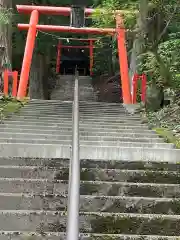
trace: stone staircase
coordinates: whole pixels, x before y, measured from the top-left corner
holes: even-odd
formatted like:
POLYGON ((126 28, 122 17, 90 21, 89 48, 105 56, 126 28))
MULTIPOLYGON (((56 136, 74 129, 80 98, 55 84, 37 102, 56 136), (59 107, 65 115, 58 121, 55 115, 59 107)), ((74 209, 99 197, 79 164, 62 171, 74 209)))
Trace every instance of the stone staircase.
MULTIPOLYGON (((62 101, 71 100, 72 102, 74 91, 73 92, 74 87, 74 76, 68 75, 61 75, 57 78, 56 83, 56 87, 54 91, 52 92, 51 96, 51 100, 64 100, 62 101)), ((92 81, 91 77, 87 76, 79 76, 79 99, 85 101, 96 101, 97 99, 97 95, 94 91, 91 81, 92 81)))
MULTIPOLYGON (((81 160, 80 211, 80 239, 84 240, 155 239, 167 240, 180 238, 180 167, 178 163, 180 159, 180 151, 174 148, 173 144, 166 143, 144 124, 142 124, 139 114, 132 115, 128 114, 121 104, 115 104, 80 101, 80 143, 81 147, 80 156, 81 160)), ((54 100, 50 101, 34 100, 25 106, 18 114, 13 116, 0 125, 0 240, 65 240, 67 207, 69 160, 71 154, 72 126, 72 101, 64 101, 54 100)))

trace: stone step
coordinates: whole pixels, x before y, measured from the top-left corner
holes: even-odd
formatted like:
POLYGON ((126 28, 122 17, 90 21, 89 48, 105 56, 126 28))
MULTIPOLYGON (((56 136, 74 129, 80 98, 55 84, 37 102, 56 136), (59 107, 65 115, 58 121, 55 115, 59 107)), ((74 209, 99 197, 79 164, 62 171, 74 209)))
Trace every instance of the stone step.
MULTIPOLYGON (((33 112, 34 110, 47 111, 56 110, 68 112, 72 110, 72 105, 68 104, 66 107, 66 105, 64 106, 60 105, 54 106, 38 106, 40 107, 28 105, 23 107, 23 110, 30 111, 32 110, 33 112)), ((84 105, 84 107, 79 106, 80 111, 92 113, 96 112, 94 113, 101 111, 99 112, 110 113, 122 113, 127 114, 124 108, 118 108, 116 109, 112 107, 106 108, 99 108, 91 107, 91 108, 87 106, 87 109, 84 105)))
MULTIPOLYGON (((61 100, 59 99, 66 101, 68 100, 71 101, 69 100, 73 101, 74 99, 74 97, 70 95, 69 97, 68 95, 60 97, 61 94, 62 96, 62 93, 57 93, 59 94, 53 95, 51 97, 51 99, 61 100)), ((88 96, 86 96, 82 95, 84 96, 79 96, 79 100, 82 101, 80 100, 85 100, 91 102, 96 101, 96 97, 88 96)))
MULTIPOLYGON (((23 109, 33 110, 34 109, 48 110, 55 109, 59 109, 68 110, 72 109, 72 102, 74 101, 72 101, 66 104, 62 104, 60 103, 56 105, 40 105, 30 104, 24 105, 23 109)), ((121 106, 117 107, 111 106, 107 107, 99 106, 92 106, 93 104, 91 105, 79 105, 79 109, 82 110, 96 111, 100 110, 101 111, 120 112, 126 112, 125 108, 124 108, 121 106)))
MULTIPOLYGON (((88 115, 86 116, 82 114, 81 113, 79 119, 83 121, 89 121, 106 122, 113 122, 111 123, 122 121, 128 121, 126 122, 132 121, 136 122, 136 121, 140 122, 141 120, 141 119, 137 117, 119 116, 99 116, 94 115, 90 116, 88 115)), ((53 113, 45 114, 39 113, 21 114, 20 112, 20 115, 13 116, 17 119, 17 118, 20 119, 24 118, 25 119, 32 119, 36 118, 51 119, 49 120, 53 119, 67 120, 72 119, 72 114, 57 114, 53 113)))
MULTIPOLYGON (((136 147, 155 148, 174 149, 175 147, 175 145, 173 144, 161 143, 149 143, 145 142, 142 140, 138 142, 124 142, 124 140, 123 139, 119 139, 121 140, 117 142, 115 141, 85 141, 80 139, 80 146, 83 145, 100 147, 102 146, 106 146, 111 147, 109 146, 116 147, 136 147)), ((0 136, 0 144, 9 143, 16 143, 22 144, 20 143, 33 144, 42 144, 46 145, 53 144, 67 145, 67 146, 71 147, 72 143, 72 140, 57 140, 41 139, 35 138, 37 139, 16 138, 1 138, 0 136)))
MULTIPOLYGON (((124 140, 123 139, 119 139, 122 140, 117 142, 115 141, 85 141, 80 139, 80 147, 82 144, 82 146, 86 145, 91 147, 94 146, 98 147, 105 146, 111 147, 109 146, 116 147, 136 147, 155 148, 174 149, 175 147, 175 145, 173 144, 161 143, 148 143, 143 141, 143 140, 140 142, 124 142, 124 140)), ((37 139, 15 138, 1 138, 0 136, 0 144, 9 143, 16 143, 22 144, 20 143, 33 144, 45 144, 43 145, 56 144, 65 145, 71 147, 72 143, 72 140, 57 140, 41 139, 37 139)))
MULTIPOLYGON (((28 139, 26 140, 30 139, 55 140, 62 140, 60 141, 67 140, 71 140, 72 142, 72 135, 70 131, 68 134, 69 135, 62 135, 61 131, 60 133, 56 132, 56 134, 50 134, 42 132, 43 133, 39 133, 35 131, 34 131, 30 133, 17 132, 19 133, 1 132, 0 137, 0 138, 9 139, 28 139)), ((140 139, 147 138, 157 138, 157 135, 153 133, 150 133, 146 134, 142 132, 140 133, 127 133, 123 132, 118 135, 120 136, 103 136, 87 134, 88 133, 82 134, 82 132, 80 136, 83 141, 95 141, 103 142, 107 141, 118 142, 118 139, 120 139, 121 144, 122 142, 122 138, 142 138, 140 139)), ((162 145, 164 145, 163 142, 162 145)))
MULTIPOLYGON (((81 181, 80 188, 80 195, 108 196, 116 196, 149 197, 158 198, 162 197, 167 198, 180 198, 180 188, 179 184, 173 184, 151 183, 138 183, 126 182, 94 181, 81 181)), ((68 195, 68 181, 64 180, 53 180, 55 181, 44 179, 35 179, 13 178, 0 178, 0 193, 21 193, 26 194, 53 194, 68 195)))
MULTIPOLYGON (((64 86, 59 89, 56 89, 56 90, 52 92, 51 96, 51 100, 53 95, 53 97, 56 96, 60 98, 58 99, 62 99, 62 98, 67 96, 70 95, 73 97, 74 97, 74 86, 70 87, 64 86)), ((88 87, 80 87, 79 90, 79 97, 84 95, 87 96, 89 95, 90 97, 94 97, 92 96, 96 94, 95 93, 93 89, 88 87)), ((84 100, 88 100, 86 99, 82 99, 82 101, 84 100)))
MULTIPOLYGON (((62 95, 58 97, 62 97, 66 94, 70 94, 74 95, 74 85, 69 86, 67 85, 62 85, 61 87, 54 89, 54 92, 53 90, 52 95, 55 95, 59 93, 62 93, 62 95)), ((79 95, 86 94, 91 94, 95 93, 93 88, 91 87, 93 86, 79 86, 79 95)))
MULTIPOLYGON (((108 120, 106 121, 112 120, 112 122, 120 120, 128 120, 141 121, 143 120, 139 117, 135 116, 122 115, 116 114, 118 115, 94 114, 89 114, 79 113, 80 119, 98 119, 99 122, 100 120, 104 121, 108 120)), ((25 112, 21 112, 17 114, 17 117, 21 116, 26 117, 34 117, 32 116, 38 117, 40 116, 50 118, 48 117, 55 118, 72 118, 72 113, 67 113, 61 112, 63 113, 55 112, 43 113, 39 111, 40 112, 29 112, 27 115, 25 112)))
MULTIPOLYGON (((72 92, 67 92, 67 90, 65 89, 60 90, 62 91, 58 91, 51 94, 51 99, 62 100, 72 100, 73 102, 74 98, 74 93, 72 92)), ((92 91, 90 92, 89 90, 87 93, 86 89, 83 93, 82 91, 80 95, 79 93, 79 98, 80 102, 81 100, 84 101, 82 100, 91 101, 96 101, 96 97, 94 92, 92 91)))
MULTIPOLYGON (((14 121, 18 121, 27 123, 40 122, 41 122, 41 125, 48 123, 55 124, 60 124, 60 123, 69 125, 69 123, 72 127, 72 118, 54 118, 48 117, 50 118, 38 116, 36 117, 26 117, 12 116, 12 118, 6 120, 3 122, 8 123, 14 121)), ((91 125, 98 126, 98 124, 102 126, 108 126, 113 128, 114 127, 118 126, 119 127, 121 125, 132 126, 134 122, 134 126, 140 126, 144 125, 142 123, 138 121, 128 120, 123 120, 119 119, 118 121, 111 122, 113 121, 106 121, 101 120, 99 121, 95 119, 81 119, 80 117, 79 122, 81 124, 85 124, 91 126, 91 125)))
MULTIPOLYGON (((21 126, 20 124, 16 125, 11 124, 0 124, 0 132, 15 133, 17 132, 30 133, 34 131, 41 133, 51 133, 49 134, 56 133, 63 133, 63 135, 65 135, 69 133, 72 133, 72 127, 68 126, 67 127, 57 126, 56 125, 47 127, 45 126, 39 126, 23 125, 21 126)), ((139 127, 137 130, 137 128, 131 129, 120 128, 117 130, 116 131, 112 129, 102 129, 104 128, 99 129, 98 127, 94 128, 86 128, 80 127, 79 131, 80 133, 80 135, 92 135, 107 136, 105 135, 111 136, 113 135, 114 137, 119 136, 120 136, 121 133, 145 133, 143 134, 155 133, 155 132, 148 129, 143 129, 139 127)))
MULTIPOLYGON (((115 169, 130 170, 163 171, 176 171, 180 172, 180 165, 178 164, 166 162, 155 162, 151 161, 147 162, 143 161, 134 161, 128 160, 130 161, 116 160, 104 160, 82 159, 81 158, 80 163, 81 168, 108 169, 115 169)), ((55 158, 24 158, 20 157, 16 158, 14 157, 10 158, 4 157, 0 157, 0 166, 5 166, 9 165, 16 166, 23 166, 44 167, 42 168, 47 167, 48 169, 52 169, 69 168, 69 159, 55 158)))
MULTIPOLYGON (((151 235, 169 235, 176 236, 180 235, 180 215, 142 214, 138 214, 112 213, 114 214, 106 213, 96 213, 80 212, 79 223, 80 231, 86 233, 100 233, 123 234, 137 234, 138 229, 138 234, 151 235)), ((33 211, 23 210, 19 211, 5 210, 0 210, 0 219, 1 231, 30 231, 42 233, 45 232, 62 232, 66 230, 66 212, 48 211, 33 211)))
MULTIPOLYGON (((79 239, 80 240, 128 240, 143 240, 141 239, 148 240, 177 240, 178 236, 172 236, 154 235, 138 235, 132 234, 134 235, 116 234, 97 234, 87 233, 85 234, 81 233, 79 239)), ((17 232, 5 231, 0 231, 0 236, 1 240, 49 240, 66 240, 65 233, 51 232, 45 232, 41 233, 33 232, 25 232, 21 231, 17 232)))
MULTIPOLYGON (((61 85, 60 87, 54 89, 52 93, 52 95, 57 95, 55 94, 61 93, 61 96, 59 94, 59 97, 61 97, 65 96, 66 94, 70 94, 74 95, 74 85, 70 85, 72 86, 68 85, 64 84, 65 85, 61 85)), ((92 86, 87 85, 85 86, 79 86, 79 95, 88 94, 95 94, 95 92, 93 88, 92 87, 92 86)))
MULTIPOLYGON (((92 111, 80 110, 80 116, 88 117, 92 117, 94 116, 112 118, 121 117, 123 118, 128 117, 132 119, 137 119, 141 120, 140 116, 136 115, 135 116, 133 115, 125 114, 124 112, 120 112, 116 111, 117 112, 113 112, 107 111, 109 112, 95 111, 97 112, 92 111)), ((26 114, 31 115, 31 114, 33 115, 38 113, 39 114, 51 114, 56 115, 56 112, 59 115, 72 116, 72 109, 62 110, 64 109, 52 109, 46 110, 32 109, 23 109, 19 112, 24 115, 26 114)))
MULTIPOLYGON (((134 197, 112 196, 95 196, 85 195, 80 197, 80 211, 90 212, 94 211, 99 212, 112 212, 117 213, 121 212, 126 213, 154 214, 165 214, 169 215, 174 214, 180 215, 180 198, 156 198, 134 197)), ((6 193, 0 193, 0 210, 6 209, 7 210, 41 210, 60 211, 64 211, 67 209, 68 195, 62 196, 63 195, 30 194, 6 193)))
MULTIPOLYGON (((84 181, 110 181, 120 182, 147 183, 159 183, 176 184, 180 184, 180 174, 176 171, 159 171, 137 170, 133 170, 105 169, 83 168, 82 167, 81 172, 80 179, 84 181)), ((69 170, 66 168, 61 168, 54 173, 54 178, 58 180, 68 180, 69 178, 69 170)))
MULTIPOLYGON (((29 125, 34 128, 35 127, 50 127, 57 126, 65 128, 70 127, 72 128, 72 121, 65 122, 43 121, 43 123, 42 125, 42 121, 38 120, 38 119, 34 121, 26 121, 13 119, 15 120, 10 119, 6 119, 3 123, 0 124, 0 126, 4 126, 6 125, 10 126, 11 125, 16 126, 21 125, 19 126, 24 126, 29 125)), ((96 124, 92 123, 85 123, 81 121, 80 120, 79 125, 80 127, 88 129, 89 128, 94 128, 94 129, 98 128, 99 130, 104 129, 117 130, 122 128, 129 129, 141 128, 142 129, 147 129, 147 125, 139 123, 134 123, 134 125, 130 124, 123 123, 115 124, 117 123, 112 124, 108 123, 104 123, 96 122, 96 124)))
MULTIPOLYGON (((180 150, 178 149, 155 148, 133 147, 103 146, 99 146, 81 145, 80 158, 83 159, 91 159, 102 160, 100 159, 109 160, 120 160, 118 159, 124 160, 130 161, 128 160, 135 161, 159 161, 172 162, 176 163, 179 162, 180 157, 180 150)), ((1 157, 27 157, 32 158, 30 157, 39 158, 70 158, 71 154, 70 147, 69 145, 51 144, 37 144, 15 143, 0 143, 0 151, 1 157), (11 151, 8 150, 11 149, 11 151)))
MULTIPOLYGON (((42 121, 48 121, 48 120, 56 122, 61 121, 72 121, 72 116, 68 116, 56 115, 44 115, 44 116, 40 114, 38 116, 38 114, 36 115, 28 115, 16 115, 12 116, 12 120, 16 119, 17 120, 25 120, 32 121, 38 119, 39 119, 42 121)), ((112 124, 117 123, 117 124, 122 123, 132 124, 136 122, 139 123, 140 123, 140 120, 138 119, 132 119, 127 117, 123 118, 112 118, 112 119, 104 117, 103 118, 99 118, 94 116, 94 118, 84 117, 80 117, 80 122, 83 121, 85 121, 91 123, 98 122, 103 124, 104 123, 108 123, 112 124)))
MULTIPOLYGON (((11 117, 12 118, 4 121, 6 122, 19 121, 23 121, 31 123, 31 122, 40 121, 41 121, 41 125, 43 123, 50 122, 55 124, 62 123, 66 123, 68 126, 68 122, 72 124, 72 117, 66 118, 58 117, 54 118, 45 116, 31 116, 33 117, 27 116, 19 116, 15 115, 11 117)), ((130 126, 134 125, 132 124, 142 126, 143 124, 139 121, 124 119, 117 119, 117 121, 105 120, 91 119, 84 119, 80 118, 79 121, 80 125, 81 123, 88 124, 93 124, 94 126, 94 123, 102 125, 109 125, 114 126, 112 125, 117 125, 119 126, 121 124, 128 126, 128 125, 130 126)))
MULTIPOLYGON (((136 170, 105 169, 83 168, 82 167, 81 172, 80 179, 84 181, 105 181, 118 182, 149 183, 159 183, 180 184, 180 173, 177 171, 158 171, 140 170, 136 170)), ((69 168, 57 168, 30 166, 16 166, 6 165, 4 166, 0 166, 0 178, 24 178, 28 179, 32 178, 35 179, 39 179, 44 178, 42 179, 63 180, 69 180, 69 168)))
MULTIPOLYGON (((107 108, 97 108, 81 107, 78 109, 82 112, 93 113, 103 112, 101 113, 114 113, 129 114, 122 108, 114 109, 113 107, 107 108)), ((28 111, 35 110, 48 111, 55 110, 69 112, 72 110, 72 105, 67 106, 63 106, 59 105, 55 107, 52 106, 48 107, 42 107, 44 106, 39 107, 33 106, 28 106, 30 107, 26 106, 22 109, 24 110, 30 110, 28 111)))
MULTIPOLYGON (((66 100, 66 99, 70 100, 74 100, 74 91, 70 89, 63 88, 63 89, 60 90, 62 91, 56 91, 51 94, 51 99, 54 100, 52 99, 61 100, 66 100)), ((91 90, 81 89, 81 93, 79 93, 79 101, 85 101, 83 100, 87 101, 96 100, 96 93, 91 90)))
MULTIPOLYGON (((34 99, 36 100, 31 100, 29 103, 29 105, 50 105, 65 104, 72 103, 72 102, 57 100, 48 100, 34 99)), ((79 105, 80 103, 80 105, 101 106, 116 106, 116 107, 118 106, 123 107, 123 104, 119 103, 99 102, 90 103, 86 101, 80 101, 79 105)))
MULTIPOLYGON (((113 106, 93 106, 93 103, 95 102, 91 102, 92 104, 88 106, 89 105, 79 105, 79 109, 82 110, 86 109, 84 110, 94 111, 92 110, 96 111, 100 110, 101 111, 111 111, 111 112, 115 111, 124 112, 124 113, 126 112, 125 108, 124 108, 120 106, 115 107, 113 106)), ((51 105, 37 105, 29 104, 25 105, 25 107, 23 108, 30 109, 49 109, 53 108, 66 109, 71 109, 72 107, 72 105, 73 101, 68 101, 68 104, 63 104, 65 105, 61 104, 51 105)))

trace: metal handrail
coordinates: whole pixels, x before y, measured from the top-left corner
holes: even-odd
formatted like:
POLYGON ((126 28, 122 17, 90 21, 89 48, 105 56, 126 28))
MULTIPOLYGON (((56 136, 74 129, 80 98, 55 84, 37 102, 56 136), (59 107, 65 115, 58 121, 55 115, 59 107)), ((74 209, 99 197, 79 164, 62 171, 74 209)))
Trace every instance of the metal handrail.
POLYGON ((69 173, 69 179, 68 204, 67 213, 68 211, 67 218, 67 227, 66 232, 67 236, 66 239, 69 240, 78 240, 79 238, 79 209, 80 187, 80 170, 79 149, 79 88, 78 77, 78 73, 76 70, 75 77, 74 95, 73 110, 73 129, 72 150, 72 154, 70 162, 69 173))

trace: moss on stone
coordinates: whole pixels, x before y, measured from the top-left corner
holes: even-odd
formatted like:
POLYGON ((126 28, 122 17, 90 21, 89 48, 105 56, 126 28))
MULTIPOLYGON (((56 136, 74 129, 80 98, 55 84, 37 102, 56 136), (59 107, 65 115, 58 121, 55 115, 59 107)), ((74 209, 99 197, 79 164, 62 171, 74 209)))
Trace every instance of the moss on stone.
POLYGON ((57 221, 53 223, 49 223, 48 226, 48 232, 65 232, 66 230, 66 226, 58 221, 57 221))
POLYGON ((86 169, 82 169, 80 175, 80 179, 83 181, 95 181, 95 174, 93 173, 93 169, 89 169, 85 168, 86 169))
POLYGON ((169 129, 163 128, 154 128, 153 130, 161 137, 165 139, 166 142, 175 144, 176 148, 180 149, 180 139, 175 136, 174 135, 169 129))
POLYGON ((114 215, 110 216, 94 216, 91 220, 91 231, 94 233, 118 234, 136 234, 147 235, 151 234, 152 235, 179 235, 180 233, 180 220, 178 219, 167 219, 159 217, 153 219, 149 218, 145 219, 140 217, 112 216, 114 215))
POLYGON ((180 182, 180 174, 177 172, 173 173, 175 172, 161 171, 163 172, 154 171, 150 171, 148 170, 142 173, 138 173, 138 172, 134 174, 128 178, 128 182, 136 182, 155 183, 169 183, 167 184, 174 183, 179 184, 180 182))
POLYGON ((91 223, 92 232, 97 233, 103 233, 112 234, 112 233, 116 234, 123 233, 127 233, 127 231, 131 230, 131 232, 134 232, 138 227, 142 220, 140 219, 139 218, 139 222, 132 224, 131 219, 127 218, 120 218, 112 216, 105 216, 107 217, 101 216, 103 217, 97 217, 97 218, 92 220, 91 223))
POLYGON ((69 169, 67 168, 62 168, 60 171, 56 172, 54 179, 57 180, 68 180, 69 178, 69 169))
POLYGON ((99 189, 99 185, 90 183, 82 183, 80 187, 80 194, 83 195, 92 195, 93 193, 97 193, 99 189))
POLYGON ((6 103, 5 101, 5 103, 1 101, 0 102, 0 106, 1 120, 2 120, 6 117, 7 117, 12 114, 15 113, 17 113, 22 106, 21 103, 17 102, 8 102, 6 103))
POLYGON ((117 240, 122 239, 118 236, 112 236, 114 235, 110 236, 112 235, 102 236, 97 236, 91 235, 89 239, 94 240, 117 240))
POLYGON ((180 214, 180 200, 174 200, 172 201, 170 206, 171 206, 170 210, 175 214, 180 214))
POLYGON ((24 237, 24 240, 37 240, 37 237, 35 236, 28 236, 24 237))

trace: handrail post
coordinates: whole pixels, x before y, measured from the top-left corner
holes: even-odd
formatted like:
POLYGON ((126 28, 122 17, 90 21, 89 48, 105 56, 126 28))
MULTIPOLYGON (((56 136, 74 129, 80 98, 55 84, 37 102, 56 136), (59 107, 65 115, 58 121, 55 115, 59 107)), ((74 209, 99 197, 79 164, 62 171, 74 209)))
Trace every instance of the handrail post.
POLYGON ((79 149, 79 94, 78 77, 77 72, 76 70, 75 79, 74 93, 73 112, 73 129, 72 150, 72 154, 70 163, 69 174, 69 181, 68 202, 68 206, 67 213, 68 211, 67 220, 67 228, 66 232, 67 236, 66 239, 69 240, 78 240, 79 238, 79 212, 80 184, 80 170, 79 149))
POLYGON ((4 73, 4 95, 7 96, 8 95, 9 85, 9 74, 8 70, 5 70, 4 73))

